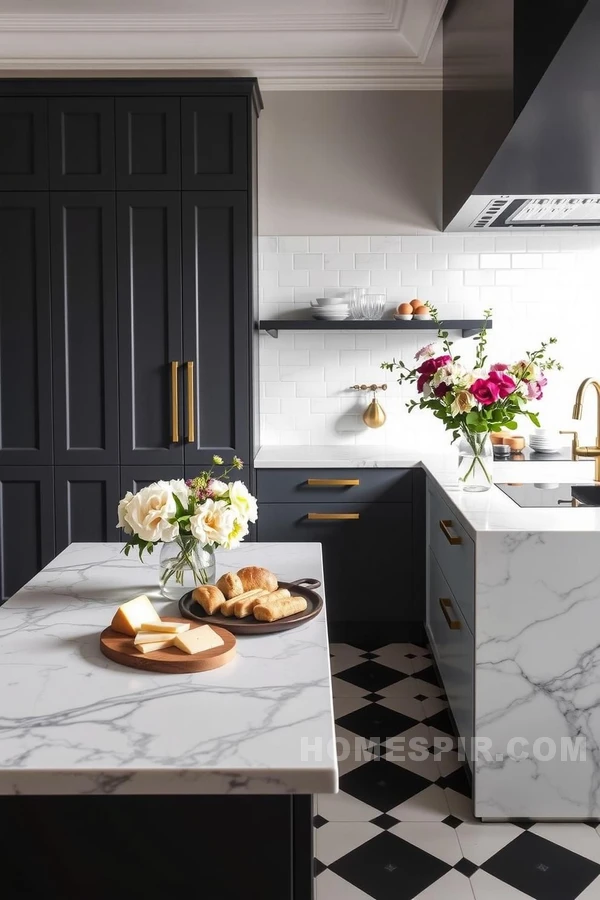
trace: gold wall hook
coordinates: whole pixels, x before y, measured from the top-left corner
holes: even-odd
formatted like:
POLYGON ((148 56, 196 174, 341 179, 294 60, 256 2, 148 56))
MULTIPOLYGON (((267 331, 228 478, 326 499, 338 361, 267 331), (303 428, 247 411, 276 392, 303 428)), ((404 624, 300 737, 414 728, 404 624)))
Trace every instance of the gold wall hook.
POLYGON ((387 391, 388 385, 384 384, 379 385, 373 384, 369 385, 363 384, 356 384, 351 387, 352 390, 371 391, 375 392, 379 390, 387 391))

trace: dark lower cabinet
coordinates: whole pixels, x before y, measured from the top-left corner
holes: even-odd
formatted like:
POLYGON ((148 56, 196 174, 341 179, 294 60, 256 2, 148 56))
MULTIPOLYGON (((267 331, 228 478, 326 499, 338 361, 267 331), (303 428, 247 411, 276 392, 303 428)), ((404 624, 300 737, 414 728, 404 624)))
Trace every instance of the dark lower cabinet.
POLYGON ((55 550, 54 494, 53 466, 0 466, 0 602, 4 602, 18 590, 37 572, 52 560, 55 550))
POLYGON ((117 528, 117 508, 120 497, 119 466, 55 466, 56 552, 60 552, 72 542, 98 542, 119 540, 119 532, 117 528))

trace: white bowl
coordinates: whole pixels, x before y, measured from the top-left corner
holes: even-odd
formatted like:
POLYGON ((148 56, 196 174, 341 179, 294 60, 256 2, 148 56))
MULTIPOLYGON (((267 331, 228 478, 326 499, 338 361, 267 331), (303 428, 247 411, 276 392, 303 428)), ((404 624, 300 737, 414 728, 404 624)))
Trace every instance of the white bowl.
POLYGON ((311 302, 311 306, 325 308, 323 307, 341 306, 343 305, 347 307, 348 303, 345 298, 341 297, 320 297, 311 302))
POLYGON ((414 314, 412 318, 416 320, 431 320, 431 314, 414 314))
POLYGON ((340 315, 325 313, 314 313, 313 318, 318 320, 337 321, 342 321, 348 318, 348 314, 346 313, 338 314, 340 315))
POLYGON ((408 314, 400 314, 396 313, 395 315, 394 313, 394 319, 397 320, 404 321, 408 321, 412 320, 413 316, 414 315, 408 314))

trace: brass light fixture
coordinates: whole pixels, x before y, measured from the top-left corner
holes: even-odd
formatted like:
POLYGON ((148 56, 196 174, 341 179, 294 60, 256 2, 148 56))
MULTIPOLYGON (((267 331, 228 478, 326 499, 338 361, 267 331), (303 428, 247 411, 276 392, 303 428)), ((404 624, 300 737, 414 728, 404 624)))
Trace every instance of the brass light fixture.
POLYGON ((363 415, 363 422, 370 428, 379 428, 384 425, 387 417, 385 412, 377 399, 376 392, 380 390, 384 391, 387 390, 387 384, 378 385, 374 384, 368 385, 360 385, 356 384, 351 388, 355 390, 368 391, 373 391, 373 397, 363 415))

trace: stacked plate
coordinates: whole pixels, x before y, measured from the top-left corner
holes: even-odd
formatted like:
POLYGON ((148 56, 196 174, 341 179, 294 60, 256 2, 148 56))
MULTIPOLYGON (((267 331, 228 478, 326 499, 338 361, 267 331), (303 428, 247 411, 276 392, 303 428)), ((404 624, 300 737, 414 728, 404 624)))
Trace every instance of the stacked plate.
POLYGON ((530 435, 529 442, 531 449, 538 453, 544 453, 551 454, 560 451, 561 447, 560 437, 558 433, 547 429, 538 429, 530 435))
POLYGON ((314 311, 313 318, 326 321, 342 321, 348 318, 349 314, 349 304, 340 298, 317 298, 311 305, 314 311))

